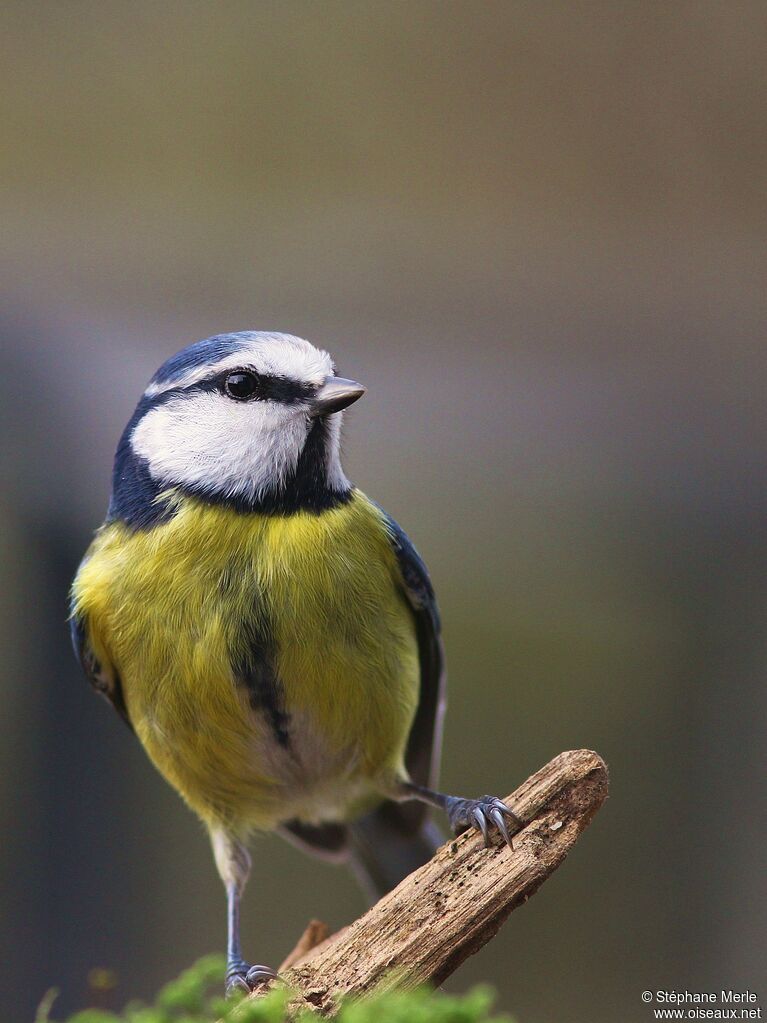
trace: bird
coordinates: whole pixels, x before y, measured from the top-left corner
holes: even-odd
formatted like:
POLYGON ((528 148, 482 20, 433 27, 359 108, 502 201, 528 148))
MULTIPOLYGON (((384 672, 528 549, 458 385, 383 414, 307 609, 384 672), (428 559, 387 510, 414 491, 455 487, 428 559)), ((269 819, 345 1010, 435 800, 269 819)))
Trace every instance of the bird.
POLYGON ((406 534, 392 518, 348 480, 341 466, 340 441, 343 411, 363 396, 366 387, 338 375, 330 354, 294 334, 242 330, 197 341, 166 360, 149 381, 117 445, 107 514, 77 570, 71 591, 70 629, 76 657, 90 682, 135 733, 153 764, 205 824, 227 899, 226 992, 252 990, 277 976, 273 969, 245 961, 240 942, 240 904, 252 865, 247 841, 254 832, 276 832, 304 850, 349 865, 374 899, 430 858, 444 839, 430 815, 433 807, 445 812, 454 833, 477 827, 487 843, 498 832, 509 844, 522 822, 498 796, 470 798, 442 794, 437 787, 445 696, 445 662, 438 606, 426 566, 406 534))

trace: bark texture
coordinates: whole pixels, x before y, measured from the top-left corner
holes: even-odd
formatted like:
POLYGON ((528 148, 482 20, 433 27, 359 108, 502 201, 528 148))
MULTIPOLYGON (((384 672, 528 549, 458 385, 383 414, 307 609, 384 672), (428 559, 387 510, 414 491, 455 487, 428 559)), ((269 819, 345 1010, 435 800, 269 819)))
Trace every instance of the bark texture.
POLYGON ((525 825, 513 838, 513 851, 497 835, 486 849, 478 832, 472 829, 442 846, 428 863, 412 874, 351 925, 329 938, 323 925, 313 920, 280 971, 286 984, 296 992, 296 1003, 332 1016, 341 997, 364 995, 373 990, 396 986, 407 990, 424 983, 439 984, 493 937, 511 912, 527 900, 560 865, 608 795, 608 772, 603 760, 593 751, 580 750, 561 753, 518 787, 505 801, 525 825))

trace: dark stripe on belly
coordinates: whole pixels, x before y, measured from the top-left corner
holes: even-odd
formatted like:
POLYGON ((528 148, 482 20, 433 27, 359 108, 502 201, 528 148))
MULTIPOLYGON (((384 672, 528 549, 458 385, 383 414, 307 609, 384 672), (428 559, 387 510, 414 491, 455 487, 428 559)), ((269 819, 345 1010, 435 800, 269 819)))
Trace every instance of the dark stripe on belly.
POLYGON ((284 709, 284 692, 275 668, 274 645, 267 626, 262 626, 252 628, 246 653, 232 666, 236 680, 247 689, 251 707, 257 713, 263 714, 269 723, 279 745, 286 748, 290 745, 289 726, 289 716, 284 709))

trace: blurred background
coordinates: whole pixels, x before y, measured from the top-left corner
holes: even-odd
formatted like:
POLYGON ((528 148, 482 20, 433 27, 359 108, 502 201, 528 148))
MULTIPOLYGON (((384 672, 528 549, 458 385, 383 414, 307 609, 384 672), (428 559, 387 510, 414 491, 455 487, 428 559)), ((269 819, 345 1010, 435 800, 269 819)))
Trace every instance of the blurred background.
MULTIPOLYGON (((765 448, 765 196, 767 12, 763 3, 651 2, 174 2, 4 4, 0 27, 2 388, 2 603, 0 1010, 3 1020, 30 1020, 45 990, 60 987, 57 1016, 94 1002, 112 1007, 151 993, 200 954, 224 948, 224 900, 202 828, 155 772, 119 718, 91 693, 72 660, 65 621, 69 580, 106 507, 113 447, 146 381, 163 358, 201 336, 244 328, 287 330, 327 346, 370 393, 346 418, 346 472, 403 523, 430 566, 443 609, 452 688, 442 774, 447 791, 505 793, 563 748, 594 747, 611 765, 611 798, 560 871, 448 985, 454 991, 488 980, 520 1023, 646 1021, 643 988, 764 987, 765 909, 765 448), (94 992, 94 967, 114 970, 115 988, 94 992)), ((312 915, 340 927, 365 906, 350 877, 268 837, 257 839, 244 919, 246 955, 277 965, 312 915)))

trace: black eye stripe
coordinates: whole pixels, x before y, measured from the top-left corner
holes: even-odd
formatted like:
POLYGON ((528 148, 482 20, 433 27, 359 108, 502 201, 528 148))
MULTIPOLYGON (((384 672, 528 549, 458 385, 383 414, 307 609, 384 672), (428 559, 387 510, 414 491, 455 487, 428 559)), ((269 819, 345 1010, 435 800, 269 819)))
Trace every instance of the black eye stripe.
POLYGON ((264 394, 267 399, 288 403, 307 399, 313 396, 316 389, 310 385, 276 376, 262 376, 260 379, 264 394))
POLYGON ((239 370, 229 370, 205 381, 201 381, 186 390, 187 394, 202 390, 222 392, 230 396, 227 391, 227 381, 230 377, 240 374, 247 374, 257 379, 258 385, 254 393, 250 396, 238 400, 270 400, 288 404, 308 399, 314 396, 316 389, 311 385, 279 376, 259 374, 247 368, 239 370))

